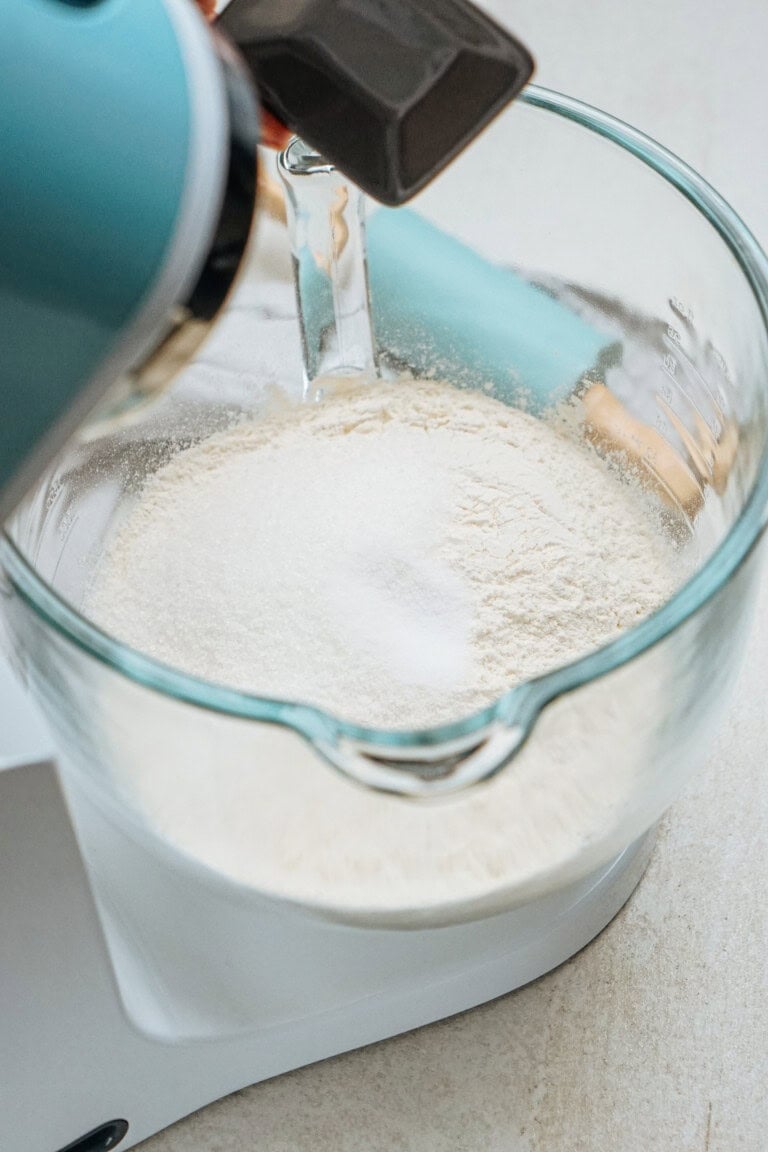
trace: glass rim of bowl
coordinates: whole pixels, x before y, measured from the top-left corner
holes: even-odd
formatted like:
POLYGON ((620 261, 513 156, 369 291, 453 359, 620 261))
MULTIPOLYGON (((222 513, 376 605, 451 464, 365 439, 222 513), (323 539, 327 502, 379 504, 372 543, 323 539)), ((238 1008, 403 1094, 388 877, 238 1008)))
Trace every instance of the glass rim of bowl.
MULTIPOLYGON (((314 705, 254 695, 189 675, 128 647, 103 632, 57 594, 35 570, 5 530, 0 535, 0 563, 19 595, 47 625, 99 662, 143 686, 181 702, 235 718, 271 723, 292 729, 310 741, 342 772, 362 778, 359 771, 350 771, 333 749, 362 747, 371 755, 431 753, 436 756, 469 751, 491 728, 517 729, 513 751, 523 743, 542 710, 557 698, 623 666, 660 642, 694 615, 736 573, 757 544, 768 519, 768 446, 763 452, 755 482, 737 519, 711 556, 660 608, 612 641, 537 678, 515 685, 490 705, 456 721, 436 727, 407 730, 368 728, 345 721, 314 705)), ((539 86, 529 85, 517 99, 528 106, 555 114, 608 140, 653 170, 678 191, 707 219, 731 252, 752 291, 765 327, 768 331, 768 258, 738 214, 695 170, 650 137, 618 119, 583 102, 539 86)), ((491 774, 511 758, 510 748, 494 768, 474 776, 475 780, 491 774)), ((415 787, 395 790, 416 793, 429 789, 415 787)), ((387 788, 375 777, 368 782, 387 788)))

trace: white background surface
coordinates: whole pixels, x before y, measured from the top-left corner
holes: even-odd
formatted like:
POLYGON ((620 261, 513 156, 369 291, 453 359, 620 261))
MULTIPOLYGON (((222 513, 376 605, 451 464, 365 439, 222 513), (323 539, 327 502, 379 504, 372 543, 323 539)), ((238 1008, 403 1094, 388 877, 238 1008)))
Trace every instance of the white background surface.
MULTIPOLYGON (((768 1141, 768 584, 732 715, 704 772, 695 780, 669 817, 649 871, 630 905, 597 941, 563 968, 515 994, 458 1018, 254 1087, 205 1110, 142 1146, 148 1152, 363 1152, 480 1152, 766 1152, 768 1141)), ((652 134, 698 168, 731 202, 768 246, 768 2, 762 0, 590 0, 496 0, 488 6, 531 47, 538 61, 537 81, 596 104, 652 134)))

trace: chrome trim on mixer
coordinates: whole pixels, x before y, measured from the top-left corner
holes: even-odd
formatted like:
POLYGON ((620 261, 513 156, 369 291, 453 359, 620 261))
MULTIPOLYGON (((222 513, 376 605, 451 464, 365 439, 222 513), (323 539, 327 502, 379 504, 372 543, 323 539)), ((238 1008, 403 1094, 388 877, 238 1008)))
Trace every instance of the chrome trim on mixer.
POLYGON ((97 407, 83 432, 87 440, 130 421, 163 391, 193 357, 208 336, 238 276, 249 241, 253 225, 257 183, 258 107, 247 73, 235 52, 221 35, 211 30, 216 55, 222 75, 228 121, 228 161, 221 205, 202 267, 193 286, 182 303, 174 303, 166 319, 165 333, 158 344, 136 365, 122 375, 110 389, 105 401, 97 407))

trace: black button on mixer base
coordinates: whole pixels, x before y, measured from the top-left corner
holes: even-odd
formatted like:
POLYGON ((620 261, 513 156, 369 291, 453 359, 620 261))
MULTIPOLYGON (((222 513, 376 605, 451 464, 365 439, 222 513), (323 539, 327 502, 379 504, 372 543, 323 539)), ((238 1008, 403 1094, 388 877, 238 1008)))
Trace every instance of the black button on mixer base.
POLYGON ((64 1147, 58 1152, 112 1152, 127 1134, 129 1125, 124 1119, 117 1119, 104 1124, 64 1147))

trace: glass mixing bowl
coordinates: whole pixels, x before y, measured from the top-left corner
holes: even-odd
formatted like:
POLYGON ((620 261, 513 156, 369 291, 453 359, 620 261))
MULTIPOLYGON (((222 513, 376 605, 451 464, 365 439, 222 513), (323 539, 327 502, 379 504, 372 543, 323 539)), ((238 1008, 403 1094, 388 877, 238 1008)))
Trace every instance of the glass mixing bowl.
MULTIPOLYGON (((645 482, 680 550, 681 588, 660 610, 600 650, 510 691, 486 709, 442 728, 419 731, 367 731, 302 702, 256 698, 161 665, 95 628, 81 612, 85 592, 108 535, 146 477, 179 449, 244 415, 259 415, 280 393, 301 401, 301 351, 288 242, 278 209, 260 220, 252 264, 202 355, 160 397, 124 397, 93 421, 12 517, 2 544, 4 618, 13 654, 51 720, 86 859, 98 874, 100 845, 127 838, 149 856, 244 905, 251 898, 274 898, 348 924, 403 926, 447 924, 517 906, 579 879, 610 860, 657 821, 694 767, 703 761, 738 665, 752 604, 767 498, 768 272, 764 255, 737 216, 698 175, 652 141, 608 116, 564 97, 532 87, 411 207, 494 264, 512 266, 604 334, 609 353, 579 388, 588 417, 582 432, 645 482), (301 854, 292 806, 296 773, 312 773, 314 806, 332 839, 334 802, 341 789, 353 789, 375 855, 377 838, 395 823, 402 848, 387 885, 373 897, 365 885, 370 859, 353 862, 344 881, 308 883, 305 873, 241 877, 234 858, 245 837, 301 854), (513 861, 494 875, 473 868, 474 853, 489 838, 513 861), (447 838, 465 865, 446 886, 434 888, 447 838), (160 810, 170 797, 185 808, 184 830, 166 836, 160 810), (210 764, 239 783, 232 801, 210 788, 210 764), (283 793, 282 807, 261 804, 268 789, 283 793), (101 824, 100 840, 87 830, 95 812, 101 824), (488 819, 466 822, 478 804, 488 819)), ((512 404, 518 393, 496 391, 512 404)))

